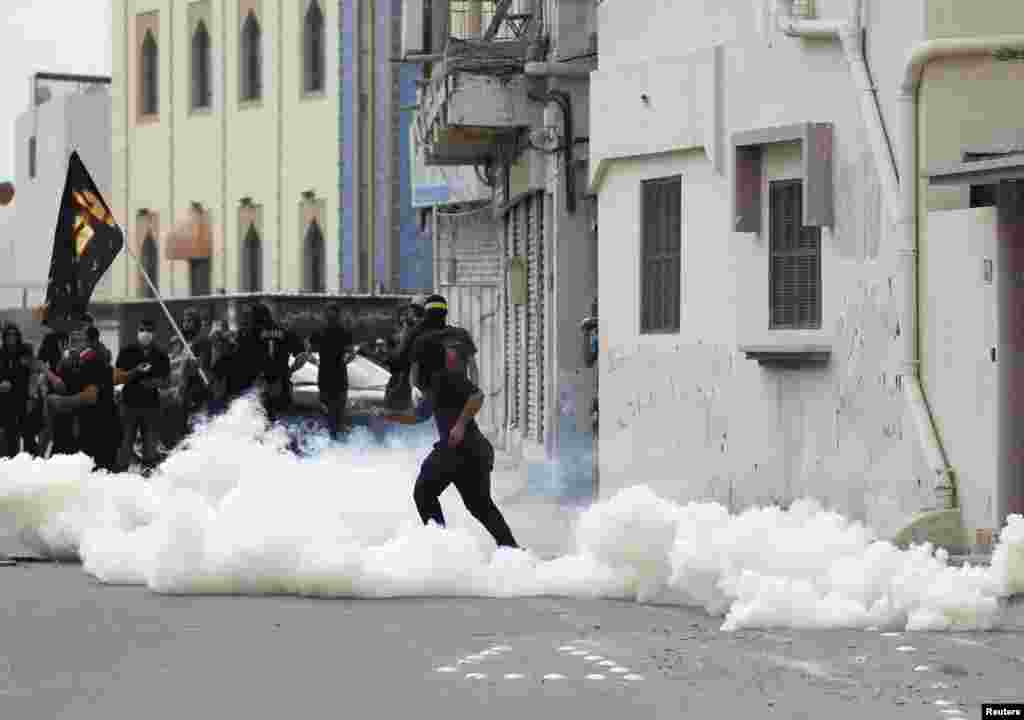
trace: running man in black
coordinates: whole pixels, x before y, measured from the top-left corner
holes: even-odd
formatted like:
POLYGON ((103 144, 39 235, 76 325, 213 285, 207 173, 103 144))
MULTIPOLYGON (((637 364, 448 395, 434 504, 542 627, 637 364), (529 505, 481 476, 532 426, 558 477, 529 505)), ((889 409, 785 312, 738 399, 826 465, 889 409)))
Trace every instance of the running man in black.
MULTIPOLYGON (((427 400, 421 407, 430 407, 440 438, 423 463, 414 490, 414 500, 424 525, 432 521, 443 527, 445 522, 439 497, 450 484, 455 485, 467 509, 488 531, 499 546, 518 548, 517 544, 506 521, 491 497, 491 475, 494 465, 494 447, 480 430, 474 418, 484 403, 484 395, 465 373, 465 360, 453 346, 464 343, 469 333, 446 325, 447 305, 440 296, 432 296, 427 303, 427 326, 441 324, 440 330, 418 340, 413 351, 413 380, 427 400), (456 341, 446 348, 448 338, 456 341)), ((387 420, 404 424, 414 424, 430 417, 422 411, 412 414, 391 414, 382 416, 387 420)))

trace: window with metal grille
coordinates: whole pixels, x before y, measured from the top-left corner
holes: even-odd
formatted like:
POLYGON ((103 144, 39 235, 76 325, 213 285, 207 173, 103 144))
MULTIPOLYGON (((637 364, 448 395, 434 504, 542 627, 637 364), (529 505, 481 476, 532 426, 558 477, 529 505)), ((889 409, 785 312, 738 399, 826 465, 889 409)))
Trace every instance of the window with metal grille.
POLYGON ((209 258, 198 258, 189 260, 190 280, 190 295, 202 297, 210 295, 211 281, 211 262, 209 258))
POLYGON ((158 111, 158 51, 157 44, 152 32, 147 30, 142 44, 140 80, 141 84, 140 90, 142 111, 142 115, 155 115, 158 111))
POLYGON ((680 327, 681 281, 681 242, 682 180, 680 176, 644 181, 642 185, 642 224, 640 289, 641 297, 641 333, 649 334, 678 332, 680 327))
POLYGON ((260 99, 262 95, 262 60, 261 31, 259 23, 254 13, 250 11, 245 19, 242 30, 241 54, 242 68, 242 81, 241 85, 243 101, 252 101, 260 99))
POLYGON ((318 2, 314 0, 306 11, 304 21, 304 89, 306 93, 324 92, 325 87, 325 50, 324 17, 318 2))
POLYGON ((192 37, 192 109, 209 108, 211 104, 210 59, 210 37, 204 22, 200 20, 192 37))
POLYGON ((262 262, 261 239, 254 225, 250 225, 245 236, 243 246, 243 289, 247 292, 262 292, 262 262))
POLYGON ((820 227, 802 227, 802 180, 789 181, 774 181, 770 185, 770 329, 817 329, 821 327, 821 292, 820 227))
MULTIPOLYGON (((143 241, 142 250, 142 264, 146 274, 149 278, 154 288, 159 288, 159 258, 157 245, 152 232, 147 232, 143 241)), ((142 278, 141 297, 146 298, 154 298, 155 294, 149 284, 142 278)))

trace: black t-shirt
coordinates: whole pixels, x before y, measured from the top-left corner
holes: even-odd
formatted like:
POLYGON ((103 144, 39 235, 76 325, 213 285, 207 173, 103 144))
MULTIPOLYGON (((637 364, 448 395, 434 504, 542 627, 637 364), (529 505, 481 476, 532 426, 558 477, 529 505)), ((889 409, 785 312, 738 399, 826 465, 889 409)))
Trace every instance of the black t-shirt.
POLYGON ((319 353, 318 385, 322 388, 348 389, 348 373, 345 358, 348 349, 353 343, 353 337, 350 331, 342 326, 329 326, 314 333, 311 338, 311 349, 319 353))
POLYGON ((141 374, 135 379, 126 383, 122 390, 121 396, 126 406, 139 409, 160 407, 159 389, 144 386, 142 381, 168 378, 171 370, 169 357, 165 352, 154 346, 150 346, 148 353, 138 344, 131 344, 121 350, 117 360, 117 368, 128 372, 142 364, 149 363, 151 367, 148 373, 141 374))
MULTIPOLYGON (((479 392, 479 388, 468 379, 464 374, 447 370, 442 370, 433 374, 429 396, 439 436, 438 447, 447 448, 448 436, 451 429, 456 423, 469 399, 479 392)), ((480 431, 474 418, 467 423, 464 443, 469 445, 479 438, 480 431)))
POLYGON ((6 348, 0 349, 0 382, 5 381, 11 383, 12 387, 7 393, 0 393, 0 415, 19 415, 24 413, 28 397, 29 380, 32 372, 33 360, 30 348, 20 345, 10 352, 6 348))
POLYGON ((90 432, 99 432, 107 427, 106 424, 116 412, 114 401, 113 368, 106 360, 106 355, 102 350, 86 349, 80 356, 76 377, 80 392, 91 386, 96 386, 99 393, 98 401, 95 405, 82 407, 80 416, 83 426, 90 432))
POLYGON ((423 387, 428 387, 434 374, 446 369, 446 343, 450 343, 461 348, 468 355, 474 355, 477 351, 475 344, 470 333, 461 327, 447 326, 443 328, 433 329, 422 328, 418 333, 412 345, 411 356, 411 362, 419 365, 417 384, 423 387))
POLYGON ((283 381, 286 386, 290 386, 290 356, 302 354, 305 350, 302 340, 296 333, 278 326, 256 329, 246 333, 239 349, 242 356, 240 364, 244 366, 246 371, 242 373, 248 385, 261 374, 271 383, 283 381))

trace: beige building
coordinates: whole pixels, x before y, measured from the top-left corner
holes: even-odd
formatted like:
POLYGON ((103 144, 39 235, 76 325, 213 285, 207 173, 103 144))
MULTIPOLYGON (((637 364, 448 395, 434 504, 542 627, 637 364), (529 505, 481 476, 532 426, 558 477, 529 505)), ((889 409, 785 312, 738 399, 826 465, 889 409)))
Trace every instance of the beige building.
MULTIPOLYGON (((336 292, 341 288, 339 222, 339 92, 337 3, 309 0, 285 3, 268 0, 113 0, 112 208, 125 231, 128 249, 142 261, 163 297, 179 297, 241 292, 336 292)), ((131 259, 124 253, 113 266, 110 290, 96 299, 115 300, 147 296, 149 291, 131 259)))

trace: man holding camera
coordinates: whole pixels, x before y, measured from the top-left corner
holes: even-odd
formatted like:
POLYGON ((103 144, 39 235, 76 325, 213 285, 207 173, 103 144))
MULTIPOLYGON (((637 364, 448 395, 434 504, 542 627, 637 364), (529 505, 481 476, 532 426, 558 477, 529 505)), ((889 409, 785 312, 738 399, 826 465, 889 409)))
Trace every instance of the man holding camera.
POLYGON ((114 373, 114 384, 123 384, 121 395, 122 440, 119 459, 120 468, 127 469, 131 464, 136 440, 141 429, 143 442, 142 460, 144 465, 151 467, 155 465, 160 415, 160 387, 168 382, 171 368, 168 355, 154 343, 152 320, 142 320, 139 326, 136 343, 127 346, 120 351, 114 373))

